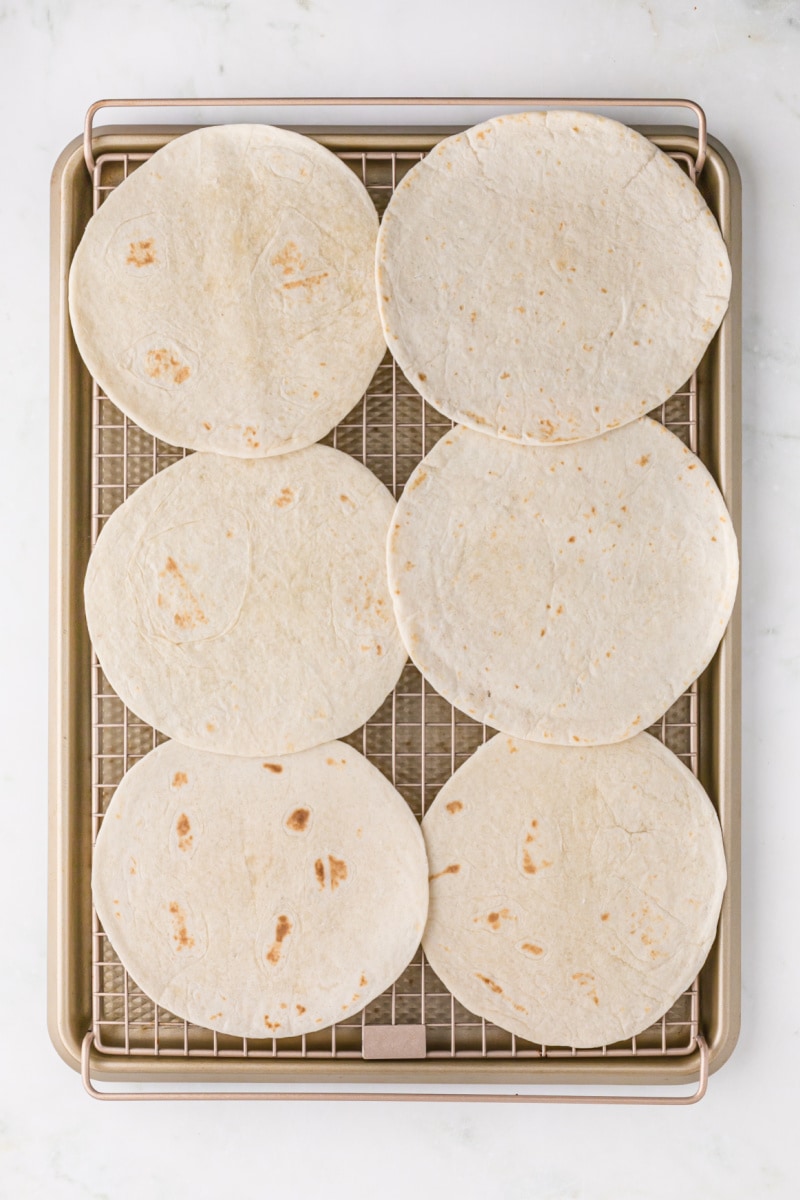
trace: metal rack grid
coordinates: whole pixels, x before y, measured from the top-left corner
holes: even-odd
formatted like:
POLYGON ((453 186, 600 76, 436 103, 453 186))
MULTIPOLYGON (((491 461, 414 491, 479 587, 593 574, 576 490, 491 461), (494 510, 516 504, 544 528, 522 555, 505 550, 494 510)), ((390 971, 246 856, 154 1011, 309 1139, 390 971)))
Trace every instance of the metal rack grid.
MULTIPOLYGON (((425 1027, 426 1058, 509 1059, 662 1057, 688 1055, 696 1048, 699 1031, 699 992, 697 980, 658 1022, 631 1040, 593 1049, 541 1046, 524 1040, 471 1013, 458 1003, 427 964, 421 949, 393 986, 348 1021, 298 1038, 252 1040, 233 1037, 190 1024, 158 1006, 138 988, 121 965, 92 908, 92 1034, 101 1054, 220 1059, 362 1059, 365 1028, 375 1025, 415 1025, 425 1027)), ((363 727, 344 739, 365 754, 397 788, 420 820, 444 783, 492 732, 445 702, 409 662, 394 692, 363 727)), ((418 461, 453 424, 425 403, 387 353, 362 400, 324 441, 364 462, 397 497, 418 461)), ((142 482, 187 454, 145 433, 114 406, 95 383, 93 389, 92 495, 92 545, 106 519, 142 482)), ((132 764, 165 738, 126 709, 92 656, 92 844, 117 784, 132 764)), ((424 154, 410 151, 348 151, 338 154, 361 177, 380 214, 399 180, 424 154)), ((696 684, 649 730, 698 774, 699 710, 696 684)), ((652 414, 696 451, 698 426, 697 376, 652 414)), ((98 159, 94 171, 94 209, 149 153, 107 154, 98 159)), ((695 162, 688 154, 672 155, 694 180, 695 162)))

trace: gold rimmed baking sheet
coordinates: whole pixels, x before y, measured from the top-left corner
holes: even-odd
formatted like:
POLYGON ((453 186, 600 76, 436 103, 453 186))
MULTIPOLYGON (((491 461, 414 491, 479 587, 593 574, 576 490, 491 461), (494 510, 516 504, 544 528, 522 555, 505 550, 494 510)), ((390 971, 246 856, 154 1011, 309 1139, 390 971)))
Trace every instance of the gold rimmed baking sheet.
MULTIPOLYGON (((146 434, 116 408, 90 379, 71 340, 65 298, 66 272, 88 217, 133 169, 175 134, 142 129, 97 136, 94 178, 90 179, 78 146, 65 151, 54 175, 53 310, 54 340, 53 582, 54 624, 51 943, 51 1034, 62 1055, 77 1066, 81 1039, 92 1032, 91 1069, 96 1076, 159 1079, 450 1082, 685 1082, 698 1074, 699 1037, 708 1041, 712 1070, 730 1053, 738 1030, 738 642, 738 611, 713 666, 652 729, 702 780, 720 812, 731 878, 715 949, 701 977, 657 1024, 628 1042, 587 1050, 530 1044, 467 1012, 436 977, 420 952, 391 988, 346 1023, 304 1037, 247 1041, 193 1026, 158 1007, 136 987, 119 962, 92 909, 89 884, 91 849, 114 789, 126 770, 163 738, 123 707, 93 657, 82 613, 81 586, 87 555, 105 519, 144 481, 186 453, 146 434)), ((736 171, 723 151, 711 146, 699 183, 730 245, 735 277, 733 304, 718 336, 690 382, 652 414, 698 452, 718 479, 738 529, 738 237, 736 171)), ((443 700, 409 663, 394 692, 368 722, 349 738, 394 784, 420 818, 443 784, 487 736, 486 730, 443 700)), ((361 402, 325 440, 364 462, 397 496, 419 460, 452 425, 424 402, 387 354, 361 402)), ((384 133, 316 132, 313 136, 339 154, 363 180, 380 214, 401 176, 450 130, 421 135, 388 129, 384 133)), ((649 130, 649 135, 693 176, 697 139, 690 133, 649 130)))

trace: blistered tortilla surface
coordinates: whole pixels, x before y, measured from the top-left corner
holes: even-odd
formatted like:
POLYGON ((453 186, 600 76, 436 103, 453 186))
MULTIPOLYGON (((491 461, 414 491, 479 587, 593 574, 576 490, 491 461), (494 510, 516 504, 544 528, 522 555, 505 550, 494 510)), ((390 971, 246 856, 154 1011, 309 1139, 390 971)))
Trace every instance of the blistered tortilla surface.
POLYGON ((111 192, 87 227, 70 271, 69 301, 73 331, 85 362, 106 394, 142 428, 171 444, 243 457, 261 457, 303 447, 323 437, 359 401, 385 351, 375 297, 373 264, 378 225, 376 210, 359 178, 331 152, 301 134, 261 125, 236 125, 201 129, 171 141, 111 192))
POLYGON ((630 1038, 660 1018, 690 986, 706 958, 714 938, 727 876, 720 828, 712 804, 691 772, 656 739, 643 734, 620 745, 578 749, 537 745, 497 734, 460 768, 440 792, 422 823, 431 872, 430 910, 422 944, 431 967, 465 1007, 519 1036, 549 1046, 596 1047, 630 1038))
POLYGON ((352 732, 376 710, 397 681, 406 657, 388 596, 384 546, 392 510, 391 494, 367 468, 337 450, 317 445, 283 456, 251 461, 198 452, 149 479, 107 520, 91 556, 85 582, 85 606, 90 635, 103 670, 122 700, 142 719, 188 745, 233 754, 290 753, 352 732))
POLYGON ((169 741, 151 752, 125 775, 107 810, 95 848, 92 881, 94 902, 104 929, 132 978, 153 1001, 184 1019, 220 1032, 255 1038, 284 1037, 313 1032, 353 1015, 393 983, 415 953, 424 926, 428 899, 426 854, 418 825, 404 801, 377 769, 355 750, 337 741, 287 757, 246 759, 202 752, 169 741))
POLYGON ((376 283, 386 342, 409 380, 434 407, 463 424, 521 443, 567 442, 596 435, 642 416, 667 399, 689 379, 724 316, 730 295, 731 269, 723 237, 702 196, 678 165, 647 139, 623 124, 586 113, 549 111, 501 116, 444 140, 400 182, 384 215, 378 240, 376 283))
POLYGON ((610 743, 634 736, 660 717, 706 667, 724 633, 735 599, 738 577, 737 541, 720 491, 701 461, 674 435, 647 417, 610 434, 565 446, 520 446, 458 426, 439 441, 409 478, 394 515, 387 549, 390 587, 401 634, 416 665, 444 697, 471 716, 505 732, 531 740, 572 745, 610 743))

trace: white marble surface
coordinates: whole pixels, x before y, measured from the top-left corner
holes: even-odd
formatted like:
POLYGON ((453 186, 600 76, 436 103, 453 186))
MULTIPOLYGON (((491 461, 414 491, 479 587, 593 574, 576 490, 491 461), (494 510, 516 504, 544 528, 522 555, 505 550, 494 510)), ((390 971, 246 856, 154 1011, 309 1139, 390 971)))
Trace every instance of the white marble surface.
POLYGON ((800 5, 789 0, 559 0, 555 2, 432 0, 5 0, 0 4, 1 204, 0 305, 2 546, 2 824, 0 885, 3 943, 0 982, 0 1197, 56 1200, 242 1196, 529 1197, 539 1200, 794 1197, 800 1194, 796 1125, 800 1074, 797 863, 800 835, 796 754, 800 683, 800 487, 800 298, 797 287, 800 252, 800 5), (744 443, 744 992, 741 1043, 700 1106, 686 1109, 441 1106, 101 1105, 91 1101, 48 1043, 45 1022, 45 931, 48 386, 48 178, 57 153, 79 130, 87 104, 104 95, 272 94, 636 94, 692 96, 706 106, 711 130, 730 147, 741 167, 745 194, 744 443))

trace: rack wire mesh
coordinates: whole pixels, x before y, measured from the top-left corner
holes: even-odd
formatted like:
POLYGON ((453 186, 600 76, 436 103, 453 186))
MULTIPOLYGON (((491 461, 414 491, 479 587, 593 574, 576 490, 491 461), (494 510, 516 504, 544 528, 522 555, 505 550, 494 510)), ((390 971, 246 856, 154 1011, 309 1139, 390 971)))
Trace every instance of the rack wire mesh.
MULTIPOLYGON (((242 1039, 193 1025, 155 1004, 128 976, 92 908, 92 1029, 96 1049, 104 1054, 219 1059, 350 1059, 364 1056, 364 1033, 368 1026, 415 1025, 425 1028, 425 1058, 501 1059, 647 1057, 690 1055, 696 1047, 699 1030, 699 986, 696 980, 663 1017, 643 1033, 614 1045, 587 1049, 538 1045, 520 1038, 465 1010, 436 976, 420 950, 393 986, 348 1020, 305 1036, 281 1039, 242 1039)), ((391 695, 362 728, 344 739, 365 754, 397 788, 419 820, 447 780, 492 732, 447 703, 409 662, 391 695)), ((387 353, 363 398, 324 441, 362 461, 398 496, 417 463, 453 424, 426 404, 387 353)), ((188 453, 147 434, 123 415, 93 382, 92 507, 92 545, 108 516, 150 477, 188 453)), ((130 766, 165 738, 124 707, 92 657, 92 845, 117 784, 130 766)), ((360 176, 381 215, 400 178, 425 155, 415 151, 339 151, 339 156, 360 176)), ((698 691, 695 683, 650 730, 697 775, 700 729, 698 691)), ((698 383, 696 375, 652 414, 696 452, 698 443, 698 383)), ((93 174, 95 212, 110 192, 151 155, 144 153, 116 153, 98 157, 93 174)), ((694 181, 695 161, 685 153, 671 155, 694 181)))

